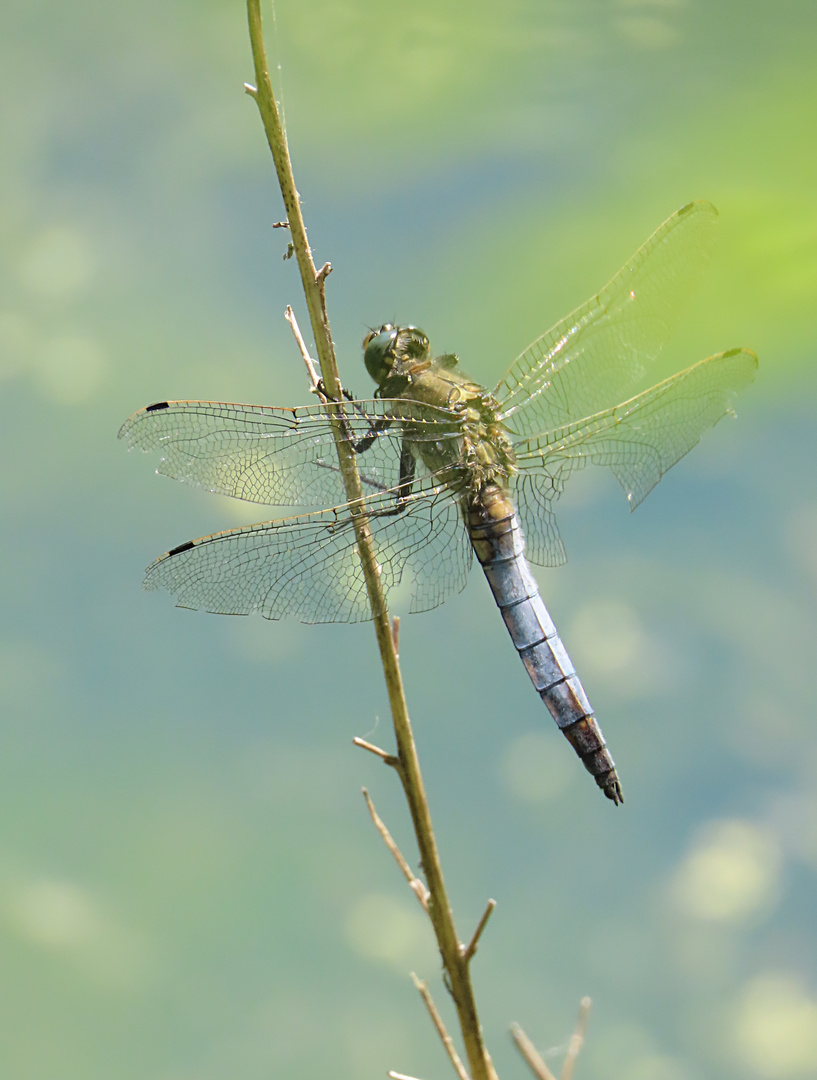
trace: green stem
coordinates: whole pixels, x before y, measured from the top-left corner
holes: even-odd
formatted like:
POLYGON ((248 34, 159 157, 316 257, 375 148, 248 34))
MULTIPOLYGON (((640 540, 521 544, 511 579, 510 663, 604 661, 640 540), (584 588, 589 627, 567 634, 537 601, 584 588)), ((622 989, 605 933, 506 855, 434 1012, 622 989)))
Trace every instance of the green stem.
MULTIPOLYGON (((340 468, 349 500, 387 688, 400 764, 399 772, 410 811, 429 892, 429 913, 450 985, 450 989, 456 1008, 472 1080, 497 1080, 491 1059, 484 1045, 470 975, 469 960, 459 942, 447 894, 407 708, 401 673, 380 578, 371 531, 362 504, 363 495, 354 453, 337 424, 336 439, 340 468)), ((247 88, 257 103, 277 173, 299 269, 322 376, 332 415, 332 401, 340 400, 340 379, 323 297, 323 276, 317 272, 310 251, 284 132, 270 82, 265 53, 259 0, 247 0, 250 36, 257 88, 247 88)))

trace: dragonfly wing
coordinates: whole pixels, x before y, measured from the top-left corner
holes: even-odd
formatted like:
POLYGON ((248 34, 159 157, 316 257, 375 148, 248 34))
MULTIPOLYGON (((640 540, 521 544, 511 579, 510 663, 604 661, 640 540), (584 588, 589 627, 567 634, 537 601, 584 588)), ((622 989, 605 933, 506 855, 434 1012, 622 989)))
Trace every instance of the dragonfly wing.
POLYGON ((501 408, 501 418, 512 433, 530 436, 551 430, 609 407, 639 381, 672 332, 681 311, 708 260, 714 240, 717 210, 709 203, 700 200, 683 207, 663 223, 601 291, 535 341, 517 359, 494 391, 501 408))
MULTIPOLYGON (((218 493, 257 503, 297 506, 334 505, 347 498, 338 467, 333 426, 323 405, 283 408, 200 401, 159 402, 130 416, 118 434, 133 448, 161 452, 159 473, 218 493)), ((345 439, 357 442, 371 433, 374 424, 384 426, 358 461, 365 491, 384 491, 398 484, 401 441, 408 431, 415 442, 430 438, 441 440, 458 437, 461 419, 448 411, 404 400, 374 400, 343 403, 342 432, 345 439)))
POLYGON ((532 561, 549 566, 564 560, 564 554, 552 509, 572 471, 590 464, 608 466, 620 482, 632 510, 642 501, 669 468, 697 444, 704 432, 733 410, 734 396, 754 379, 758 358, 748 349, 734 349, 708 358, 616 407, 544 435, 518 443, 516 449, 520 471, 516 494, 532 561))
POLYGON ((572 470, 559 462, 544 464, 541 457, 537 459, 519 461, 520 469, 515 481, 514 497, 525 541, 525 556, 529 561, 541 566, 554 567, 564 564, 567 558, 559 530, 553 505, 561 493, 565 481, 572 470), (524 471, 535 468, 536 472, 524 471))
MULTIPOLYGON (((372 618, 348 504, 333 509, 230 530, 183 544, 159 558, 148 568, 144 585, 149 590, 165 588, 177 598, 177 606, 228 614, 247 614, 257 611, 270 620, 290 617, 306 623, 363 621, 372 618)), ((427 480, 409 497, 401 513, 392 515, 394 492, 382 493, 363 499, 374 538, 376 554, 386 598, 404 585, 411 598, 411 611, 429 610, 464 587, 472 553, 455 495, 450 488, 427 480)))

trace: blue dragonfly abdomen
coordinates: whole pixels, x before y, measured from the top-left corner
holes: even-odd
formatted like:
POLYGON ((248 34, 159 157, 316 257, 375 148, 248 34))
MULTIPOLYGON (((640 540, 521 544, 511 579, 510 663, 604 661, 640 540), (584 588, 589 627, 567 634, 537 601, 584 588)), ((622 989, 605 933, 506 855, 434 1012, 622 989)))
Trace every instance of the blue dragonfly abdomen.
POLYGON ((470 539, 514 644, 536 690, 558 726, 604 794, 616 804, 623 802, 621 787, 614 763, 579 678, 543 601, 524 555, 524 538, 513 503, 498 485, 489 485, 467 503, 466 516, 470 539))

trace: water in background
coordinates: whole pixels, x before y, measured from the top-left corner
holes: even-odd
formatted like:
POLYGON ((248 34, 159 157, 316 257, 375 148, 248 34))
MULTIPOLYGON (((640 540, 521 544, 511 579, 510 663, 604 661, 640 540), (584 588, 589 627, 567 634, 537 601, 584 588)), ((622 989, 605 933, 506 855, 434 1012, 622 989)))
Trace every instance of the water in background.
MULTIPOLYGON (((813 311, 817 284, 815 20, 811 4, 617 2, 507 6, 366 0, 299 5, 279 0, 273 58, 316 261, 334 263, 327 294, 346 384, 367 393, 358 344, 369 324, 414 322, 488 384, 532 338, 599 287, 666 215, 692 198, 710 198, 722 212, 720 247, 658 376, 733 345, 753 346, 762 366, 734 421, 726 421, 669 474, 633 517, 610 476, 579 476, 561 511, 569 565, 537 575, 618 761, 628 802, 617 811, 603 799, 535 700, 480 576, 443 609, 402 623, 404 674, 456 916, 467 936, 490 895, 499 903, 474 965, 486 1036, 502 1076, 521 1075, 504 1032, 517 1019, 544 1051, 567 1039, 581 994, 595 998, 582 1076, 634 1080, 758 1077, 791 1080, 817 1074, 817 720, 814 709, 817 504, 813 311)), ((139 589, 142 566, 179 541, 265 515, 152 476, 155 463, 116 444, 118 424, 141 404, 180 396, 294 405, 307 400, 306 382, 281 313, 300 299, 296 268, 270 224, 282 215, 259 122, 241 84, 252 75, 241 3, 108 5, 42 2, 9 8, 0 47, 3 155, 0 167, 0 496, 0 717, 0 1074, 30 1080, 205 1080, 441 1073, 448 1067, 406 973, 416 969, 446 1004, 428 928, 371 826, 358 790, 364 783, 411 860, 415 854, 394 777, 350 744, 354 734, 391 746, 373 636, 367 627, 311 627, 191 614, 139 589)))

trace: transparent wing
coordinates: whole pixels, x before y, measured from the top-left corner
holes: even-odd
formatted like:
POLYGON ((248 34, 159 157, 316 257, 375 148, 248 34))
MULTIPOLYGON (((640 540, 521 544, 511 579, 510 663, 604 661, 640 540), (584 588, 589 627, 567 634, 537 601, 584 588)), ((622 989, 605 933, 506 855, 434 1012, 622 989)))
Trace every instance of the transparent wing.
MULTIPOLYGON (((257 611, 270 620, 290 617, 306 623, 363 621, 372 618, 348 505, 333 509, 222 532, 181 545, 149 566, 144 583, 147 590, 165 588, 176 597, 178 606, 218 613, 247 614, 257 611)), ((450 487, 422 480, 401 513, 393 515, 394 492, 379 493, 363 500, 369 515, 386 599, 403 585, 410 595, 412 612, 431 609, 464 587, 471 559, 471 550, 456 496, 450 487)))
MULTIPOLYGON (((332 425, 323 405, 283 408, 201 401, 161 402, 134 413, 123 425, 118 435, 132 448, 162 452, 158 473, 220 493, 248 501, 274 505, 311 506, 335 505, 347 498, 339 471, 332 425)), ((355 443, 369 435, 374 425, 387 425, 358 460, 365 490, 387 490, 398 484, 401 441, 406 435, 414 441, 458 439, 462 420, 447 410, 408 401, 375 399, 342 404, 344 437, 355 443)))
POLYGON ((681 310, 708 260, 714 239, 717 210, 705 201, 689 203, 664 222, 601 291, 553 327, 521 354, 493 392, 501 407, 501 417, 511 432, 529 436, 552 430, 609 407, 639 381, 672 332, 681 310))
POLYGON ((666 471, 698 443, 703 433, 726 414, 733 414, 734 396, 754 379, 758 357, 747 349, 734 349, 706 359, 616 407, 538 437, 517 443, 515 447, 520 471, 515 491, 531 560, 542 565, 556 565, 565 560, 564 551, 555 520, 553 506, 572 472, 590 463, 609 467, 621 484, 632 510, 645 498, 666 471))

